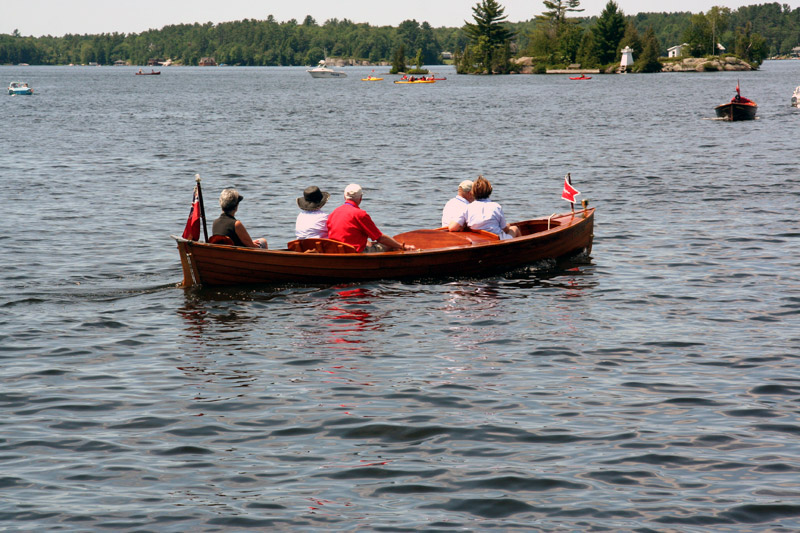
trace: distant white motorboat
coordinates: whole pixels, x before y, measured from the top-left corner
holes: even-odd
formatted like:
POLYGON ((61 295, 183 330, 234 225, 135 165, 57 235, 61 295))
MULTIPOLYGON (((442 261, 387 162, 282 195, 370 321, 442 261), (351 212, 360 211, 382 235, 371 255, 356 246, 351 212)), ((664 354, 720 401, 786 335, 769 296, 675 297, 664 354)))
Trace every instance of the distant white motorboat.
POLYGON ((795 88, 795 89, 791 99, 791 105, 794 107, 800 107, 800 86, 799 86, 795 88))
POLYGON ((33 95, 33 89, 25 82, 11 82, 8 88, 8 95, 33 95))
POLYGON ((314 78, 345 78, 346 74, 340 71, 336 71, 326 66, 325 65, 325 61, 321 60, 318 66, 312 69, 306 71, 314 78))

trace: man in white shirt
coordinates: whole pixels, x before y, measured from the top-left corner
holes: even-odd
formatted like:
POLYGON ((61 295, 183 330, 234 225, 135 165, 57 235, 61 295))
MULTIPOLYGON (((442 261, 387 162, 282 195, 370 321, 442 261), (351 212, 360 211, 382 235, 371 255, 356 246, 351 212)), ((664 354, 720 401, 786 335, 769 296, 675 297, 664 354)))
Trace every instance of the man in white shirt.
POLYGON ((464 180, 459 184, 458 191, 458 195, 447 202, 443 210, 442 219, 442 226, 446 228, 450 231, 460 231, 460 228, 456 229, 454 225, 462 217, 470 203, 475 199, 472 192, 473 182, 470 180, 464 180))
POLYGON ((301 210, 296 220, 296 227, 295 231, 297 239, 320 238, 328 238, 327 222, 328 214, 320 210, 330 197, 330 193, 321 191, 317 186, 310 186, 305 189, 301 198, 297 198, 297 203, 301 210))

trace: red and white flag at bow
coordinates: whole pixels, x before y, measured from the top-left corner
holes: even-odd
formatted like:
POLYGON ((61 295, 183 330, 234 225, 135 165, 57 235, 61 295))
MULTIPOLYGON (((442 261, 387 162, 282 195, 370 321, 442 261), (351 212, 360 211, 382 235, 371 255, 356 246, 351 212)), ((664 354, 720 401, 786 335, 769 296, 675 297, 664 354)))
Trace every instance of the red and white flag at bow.
POLYGON ((569 175, 566 175, 564 181, 564 187, 562 193, 562 197, 563 199, 572 203, 575 203, 575 197, 581 193, 571 185, 569 181, 569 175))
POLYGON ((190 212, 182 237, 189 240, 198 241, 200 236, 200 225, 201 215, 200 210, 199 195, 197 187, 195 187, 194 192, 192 206, 190 212))

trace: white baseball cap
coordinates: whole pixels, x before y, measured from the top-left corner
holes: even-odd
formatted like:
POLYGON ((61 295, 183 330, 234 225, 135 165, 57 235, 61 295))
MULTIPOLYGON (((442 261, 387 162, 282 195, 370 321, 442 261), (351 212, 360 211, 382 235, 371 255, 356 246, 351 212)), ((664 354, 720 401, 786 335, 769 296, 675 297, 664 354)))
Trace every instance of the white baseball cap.
POLYGON ((345 199, 354 199, 362 197, 362 189, 360 185, 354 183, 349 185, 345 188, 344 193, 345 199))

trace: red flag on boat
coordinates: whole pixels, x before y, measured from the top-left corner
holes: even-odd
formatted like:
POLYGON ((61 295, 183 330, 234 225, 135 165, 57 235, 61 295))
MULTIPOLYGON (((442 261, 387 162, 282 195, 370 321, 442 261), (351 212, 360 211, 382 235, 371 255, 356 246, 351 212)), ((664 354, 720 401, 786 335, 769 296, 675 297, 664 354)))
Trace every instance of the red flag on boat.
POLYGON ((569 175, 566 175, 564 181, 564 187, 562 193, 562 198, 567 201, 574 203, 575 201, 575 197, 581 193, 578 190, 571 186, 569 182, 569 175))
POLYGON ((197 241, 200 236, 200 222, 201 218, 199 196, 197 187, 195 187, 194 192, 192 206, 190 212, 182 237, 185 239, 197 241))

